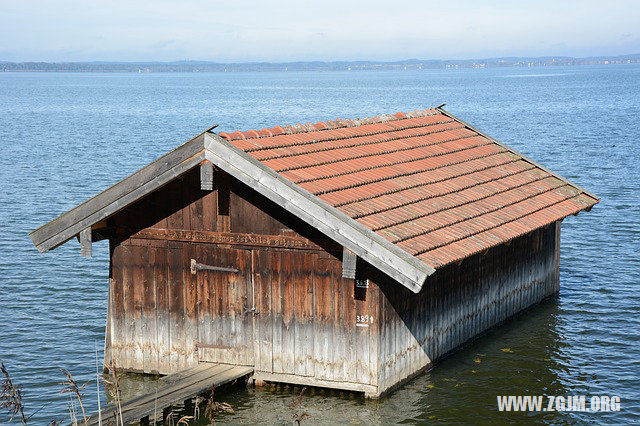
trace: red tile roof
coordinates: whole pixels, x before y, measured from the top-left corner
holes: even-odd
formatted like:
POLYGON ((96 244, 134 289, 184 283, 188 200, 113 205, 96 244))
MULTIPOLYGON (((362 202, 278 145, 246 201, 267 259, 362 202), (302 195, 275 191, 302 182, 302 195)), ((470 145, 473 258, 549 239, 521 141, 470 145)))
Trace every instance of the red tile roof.
POLYGON ((220 134, 235 146, 321 199, 436 269, 510 240, 568 216, 590 208, 600 201, 595 197, 476 130, 439 108, 409 113, 400 113, 366 119, 340 120, 220 134))

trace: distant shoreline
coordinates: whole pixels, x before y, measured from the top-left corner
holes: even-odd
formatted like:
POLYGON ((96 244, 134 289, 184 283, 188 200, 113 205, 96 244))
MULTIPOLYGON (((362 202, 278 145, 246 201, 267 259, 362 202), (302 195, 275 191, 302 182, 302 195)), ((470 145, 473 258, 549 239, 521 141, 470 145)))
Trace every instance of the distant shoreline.
POLYGON ((283 62, 275 63, 267 62, 221 63, 202 61, 144 62, 8 62, 0 61, 0 72, 93 72, 134 73, 167 72, 237 72, 330 71, 395 70, 450 69, 512 67, 528 68, 533 67, 567 66, 603 64, 601 65, 640 63, 640 54, 630 54, 628 55, 578 58, 570 57, 513 57, 461 60, 425 60, 411 59, 400 61, 335 61, 331 62, 315 61, 283 62))

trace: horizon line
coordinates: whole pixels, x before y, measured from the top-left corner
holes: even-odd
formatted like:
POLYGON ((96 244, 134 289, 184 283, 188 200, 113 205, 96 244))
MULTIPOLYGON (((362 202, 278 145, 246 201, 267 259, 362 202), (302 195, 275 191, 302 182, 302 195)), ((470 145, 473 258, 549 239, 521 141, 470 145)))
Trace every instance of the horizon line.
POLYGON ((638 53, 633 53, 614 55, 580 56, 556 55, 532 56, 505 56, 478 58, 462 59, 448 58, 450 59, 424 59, 412 58, 393 60, 360 59, 346 60, 306 60, 272 61, 265 60, 261 61, 256 60, 252 61, 230 62, 208 60, 188 59, 170 60, 166 61, 154 60, 137 60, 133 61, 111 60, 53 61, 32 60, 20 61, 12 61, 0 60, 1 64, 28 64, 32 63, 41 64, 171 64, 182 63, 228 65, 284 64, 345 64, 350 63, 354 64, 359 63, 374 64, 409 64, 453 62, 477 62, 513 60, 551 60, 555 59, 574 60, 634 59, 640 59, 640 52, 638 53))

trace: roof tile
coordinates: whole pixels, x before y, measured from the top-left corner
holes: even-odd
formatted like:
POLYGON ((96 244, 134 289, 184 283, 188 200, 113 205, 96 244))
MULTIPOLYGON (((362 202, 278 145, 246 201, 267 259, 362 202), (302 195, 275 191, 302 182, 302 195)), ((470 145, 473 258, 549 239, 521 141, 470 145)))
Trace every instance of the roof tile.
POLYGON ((434 268, 439 268, 505 242, 592 206, 600 201, 571 184, 550 174, 539 166, 480 134, 441 110, 429 109, 361 119, 340 119, 242 132, 220 133, 222 137, 308 191, 434 268))

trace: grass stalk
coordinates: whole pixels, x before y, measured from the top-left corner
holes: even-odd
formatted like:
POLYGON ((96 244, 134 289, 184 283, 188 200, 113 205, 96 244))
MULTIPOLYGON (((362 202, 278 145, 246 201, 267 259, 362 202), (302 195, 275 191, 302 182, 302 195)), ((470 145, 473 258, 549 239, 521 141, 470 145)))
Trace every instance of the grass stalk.
POLYGON ((94 341, 95 345, 95 354, 96 376, 97 395, 98 411, 98 422, 99 426, 102 426, 102 414, 101 409, 100 380, 100 376, 98 364, 98 360, 97 341, 94 341))
POLYGON ((24 406, 22 392, 22 386, 14 384, 3 362, 0 360, 0 370, 4 376, 0 385, 0 410, 4 411, 5 410, 11 415, 10 422, 19 413, 23 425, 27 424, 27 420, 24 413, 24 406))
MULTIPOLYGON (((84 425, 88 425, 88 421, 83 403, 83 395, 81 392, 86 385, 86 383, 80 386, 79 387, 77 383, 69 371, 61 368, 60 370, 66 378, 66 380, 60 383, 64 387, 59 393, 68 393, 75 396, 78 402, 78 404, 82 413, 84 425)), ((74 416, 75 414, 75 403, 74 405, 74 416)), ((75 420, 75 424, 77 423, 77 419, 73 419, 75 420)))
POLYGON ((103 377, 104 384, 111 386, 114 390, 114 394, 118 408, 117 415, 119 419, 120 426, 124 426, 122 416, 122 411, 120 391, 120 382, 119 377, 117 373, 117 367, 114 359, 108 364, 104 363, 104 367, 107 373, 103 377))

